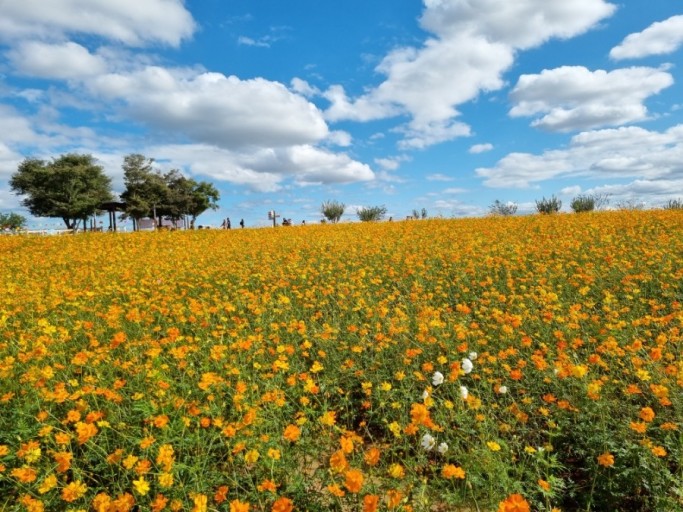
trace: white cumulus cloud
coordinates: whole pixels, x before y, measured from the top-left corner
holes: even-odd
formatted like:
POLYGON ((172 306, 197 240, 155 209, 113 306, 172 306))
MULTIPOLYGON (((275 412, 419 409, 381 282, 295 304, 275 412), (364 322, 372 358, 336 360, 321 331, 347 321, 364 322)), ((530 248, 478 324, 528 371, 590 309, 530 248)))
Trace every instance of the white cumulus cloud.
POLYGON ((615 60, 646 57, 652 55, 660 55, 672 53, 678 49, 683 43, 683 15, 671 16, 666 20, 654 23, 641 32, 628 35, 621 43, 610 51, 610 57, 615 60))
POLYGON ((152 43, 159 43, 177 47, 182 40, 190 38, 196 29, 195 22, 181 0, 48 0, 2 1, 0 21, 0 39, 9 40, 36 38, 45 39, 59 39, 68 34, 81 34, 92 35, 134 46, 140 46, 152 43))
POLYGON ((97 75, 107 71, 106 61, 100 56, 91 54, 88 49, 74 42, 67 42, 59 44, 52 44, 36 41, 26 41, 20 43, 7 53, 10 61, 18 72, 25 75, 42 78, 67 80, 72 79, 81 79, 85 77, 97 75))
POLYGON ((476 174, 483 179, 486 186, 498 188, 528 188, 535 184, 557 178, 568 178, 617 179, 634 178, 654 182, 666 182, 683 179, 683 125, 676 125, 663 132, 650 131, 640 127, 624 127, 583 132, 572 137, 569 148, 546 151, 540 154, 524 153, 512 153, 499 160, 494 167, 477 169, 476 174))
POLYGON ((543 71, 539 74, 521 76, 510 95, 514 105, 510 112, 511 117, 531 116, 542 115, 531 123, 534 126, 552 131, 563 131, 582 130, 605 126, 616 126, 646 119, 648 114, 644 101, 650 96, 656 94, 673 84, 673 77, 668 73, 660 69, 644 67, 634 67, 616 70, 609 72, 602 70, 591 71, 581 66, 564 66, 559 68, 543 71))
POLYGON ((569 3, 557 0, 481 0, 475 3, 468 0, 425 0, 425 9, 421 18, 422 27, 433 34, 421 47, 402 47, 390 52, 375 69, 386 78, 381 84, 356 98, 349 98, 341 86, 332 86, 324 94, 331 104, 326 111, 326 119, 365 121, 403 115, 410 115, 410 121, 401 130, 406 134, 401 146, 405 148, 421 148, 470 134, 469 127, 455 120, 459 115, 457 106, 474 99, 482 92, 501 89, 505 83, 501 74, 512 65, 516 51, 536 46, 551 38, 569 38, 586 31, 615 10, 614 6, 602 0, 579 0, 569 3))
POLYGON ((318 142, 328 136, 329 131, 320 111, 311 103, 279 83, 260 78, 245 80, 217 73, 196 73, 192 71, 149 66, 141 70, 130 73, 114 73, 102 75, 86 83, 91 92, 105 100, 120 101, 130 116, 158 129, 185 135, 199 142, 204 142, 227 148, 251 146, 260 147, 283 146, 318 142))

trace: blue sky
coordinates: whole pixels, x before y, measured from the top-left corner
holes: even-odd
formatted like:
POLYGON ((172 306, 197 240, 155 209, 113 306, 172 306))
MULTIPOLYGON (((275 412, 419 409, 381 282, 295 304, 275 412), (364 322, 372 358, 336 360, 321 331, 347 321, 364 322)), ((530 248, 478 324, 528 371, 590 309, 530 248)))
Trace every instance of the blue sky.
MULTIPOLYGON (((251 226, 268 225, 267 212, 273 209, 296 223, 320 221, 320 203, 331 198, 348 205, 344 220, 355 220, 358 206, 386 205, 389 215, 399 220, 415 209, 446 217, 485 215, 494 200, 517 202, 520 213, 533 211, 535 199, 557 195, 567 207, 576 194, 609 194, 611 204, 643 204, 652 208, 683 195, 683 3, 667 0, 612 2, 605 0, 347 0, 343 2, 262 0, 7 0, 0 4, 0 210, 26 213, 6 183, 24 157, 52 158, 68 152, 92 153, 104 167, 118 193, 123 189, 121 164, 126 153, 142 153, 154 159, 160 170, 176 168, 194 179, 212 181, 221 192, 220 210, 203 214, 198 223, 218 225, 225 216, 251 226)), ((59 226, 58 219, 31 219, 31 226, 59 226)))

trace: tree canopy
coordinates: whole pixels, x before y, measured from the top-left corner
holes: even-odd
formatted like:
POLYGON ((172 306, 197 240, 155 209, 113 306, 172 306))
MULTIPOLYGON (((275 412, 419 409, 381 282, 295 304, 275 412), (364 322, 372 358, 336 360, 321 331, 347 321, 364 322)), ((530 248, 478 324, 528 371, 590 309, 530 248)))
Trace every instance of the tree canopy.
POLYGON ((123 165, 125 190, 121 195, 126 204, 125 213, 136 222, 143 218, 148 217, 156 219, 166 218, 173 221, 178 221, 189 215, 191 226, 198 216, 209 209, 217 209, 220 194, 213 184, 185 177, 179 170, 174 169, 164 174, 153 168, 154 160, 139 154, 130 154, 125 157, 123 165))
POLYGON ((21 202, 33 216, 61 218, 68 229, 75 229, 80 220, 84 220, 96 213, 101 204, 112 199, 110 178, 105 175, 101 166, 97 165, 92 155, 70 153, 61 156, 49 162, 34 158, 25 159, 10 179, 11 191, 26 197, 21 202))
POLYGON ((321 208, 321 212, 324 217, 329 221, 333 223, 337 223, 341 218, 345 211, 345 204, 334 200, 329 200, 322 203, 321 208))
POLYGON ((6 229, 15 230, 22 229, 26 223, 26 219, 22 215, 12 212, 8 213, 0 213, 0 229, 6 229))

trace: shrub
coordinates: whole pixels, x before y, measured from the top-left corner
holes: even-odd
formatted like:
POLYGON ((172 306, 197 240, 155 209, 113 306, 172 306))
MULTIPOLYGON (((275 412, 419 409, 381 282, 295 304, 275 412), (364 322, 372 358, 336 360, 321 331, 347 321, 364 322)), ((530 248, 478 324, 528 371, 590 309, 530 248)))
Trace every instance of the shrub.
POLYGON ((571 202, 570 207, 575 213, 579 213, 592 211, 601 209, 609 203, 609 197, 605 194, 588 194, 576 196, 571 202))
POLYGON ((503 203, 499 200, 495 200, 495 201, 489 208, 490 213, 494 215, 503 216, 510 216, 515 214, 517 210, 518 206, 516 203, 511 202, 503 203))
POLYGON ((669 210, 683 210, 683 200, 679 199, 671 199, 664 205, 664 209, 669 210))
POLYGON ((595 200, 593 196, 589 195, 579 195, 572 199, 570 206, 572 210, 576 213, 589 212, 595 210, 595 200))
POLYGON ((333 223, 337 223, 340 219, 344 213, 345 209, 345 204, 337 201, 329 200, 324 202, 321 206, 321 212, 326 219, 333 223))
POLYGON ((560 210, 562 205, 562 201, 558 198, 553 195, 551 198, 547 199, 544 197, 540 200, 536 200, 536 208, 539 214, 549 214, 556 213, 560 210))
POLYGON ((384 206, 374 206, 372 207, 366 207, 360 208, 357 212, 358 217, 360 221, 365 222, 382 220, 388 209, 384 206))

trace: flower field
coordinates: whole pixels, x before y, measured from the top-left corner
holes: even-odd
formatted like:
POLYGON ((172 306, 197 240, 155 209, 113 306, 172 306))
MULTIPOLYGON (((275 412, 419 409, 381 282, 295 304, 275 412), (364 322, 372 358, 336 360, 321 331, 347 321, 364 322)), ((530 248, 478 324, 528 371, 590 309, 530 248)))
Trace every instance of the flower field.
POLYGON ((676 210, 306 226, 279 229, 0 237, 0 510, 191 511, 464 511, 683 510, 683 216, 676 210))

